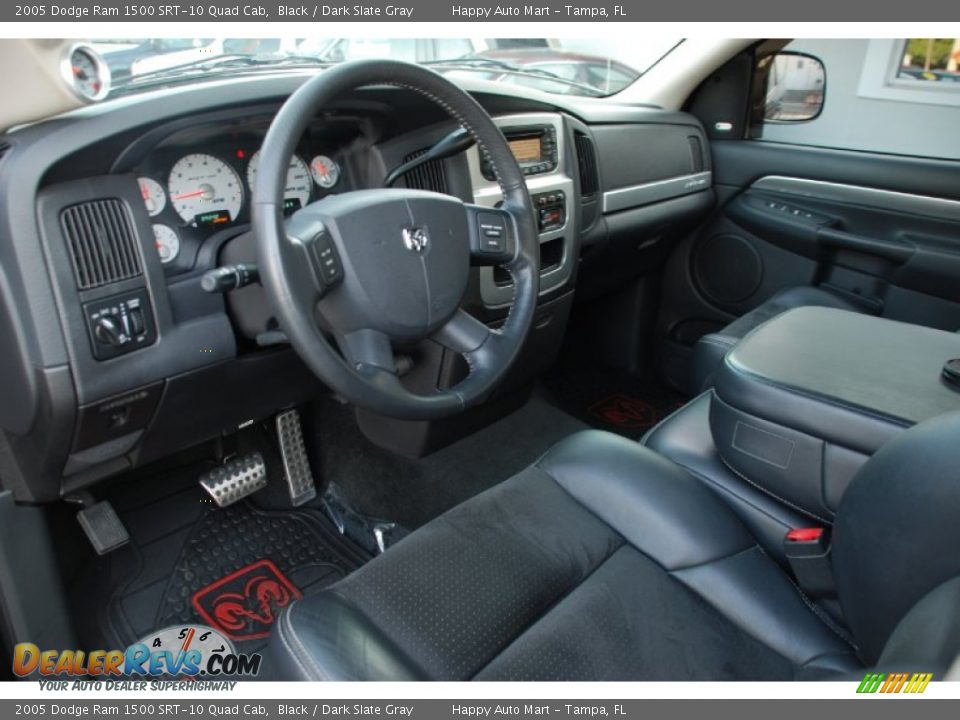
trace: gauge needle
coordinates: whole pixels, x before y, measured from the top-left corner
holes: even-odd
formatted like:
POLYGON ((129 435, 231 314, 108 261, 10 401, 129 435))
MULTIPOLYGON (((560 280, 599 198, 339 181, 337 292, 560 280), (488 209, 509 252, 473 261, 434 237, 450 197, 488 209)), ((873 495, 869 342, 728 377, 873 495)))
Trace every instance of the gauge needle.
POLYGON ((203 195, 206 191, 202 189, 200 190, 189 193, 176 196, 173 197, 174 200, 186 199, 203 195))

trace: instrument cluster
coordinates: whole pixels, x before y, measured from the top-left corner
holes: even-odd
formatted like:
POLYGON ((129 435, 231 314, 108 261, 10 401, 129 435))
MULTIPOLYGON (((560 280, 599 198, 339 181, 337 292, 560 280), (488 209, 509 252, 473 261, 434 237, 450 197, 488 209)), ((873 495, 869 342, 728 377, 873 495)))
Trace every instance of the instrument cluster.
MULTIPOLYGON (((172 268, 189 266, 192 257, 184 258, 183 247, 197 248, 203 240, 217 230, 248 222, 250 218, 249 203, 260 163, 262 135, 238 134, 193 147, 167 146, 156 149, 137 170, 139 190, 152 224, 157 251, 162 263, 172 268)), ((290 159, 284 193, 284 209, 288 215, 326 194, 338 191, 342 182, 341 164, 336 158, 335 148, 312 148, 304 141, 290 159)))

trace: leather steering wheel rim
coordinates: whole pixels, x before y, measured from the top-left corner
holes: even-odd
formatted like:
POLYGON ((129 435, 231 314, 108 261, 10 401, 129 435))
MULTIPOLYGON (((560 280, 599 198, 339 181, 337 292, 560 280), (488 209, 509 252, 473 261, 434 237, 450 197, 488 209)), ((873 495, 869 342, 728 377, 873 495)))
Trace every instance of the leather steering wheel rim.
MULTIPOLYGON (((252 196, 252 223, 261 281, 278 322, 298 355, 325 384, 359 406, 390 417, 414 420, 434 419, 458 413, 485 400, 515 360, 531 327, 539 289, 539 240, 532 203, 522 174, 503 134, 476 100, 444 77, 419 65, 389 60, 361 60, 334 66, 309 79, 285 102, 273 120, 260 151, 261 159, 252 196), (290 221, 284 218, 283 197, 288 164, 298 142, 316 113, 346 92, 373 85, 390 85, 408 89, 433 101, 470 132, 493 171, 505 199, 499 209, 479 208, 444 196, 444 203, 460 203, 476 228, 479 211, 501 213, 510 239, 510 254, 497 263, 512 276, 515 295, 504 323, 494 331, 459 309, 430 337, 465 357, 471 372, 454 387, 426 395, 410 392, 389 368, 392 363, 392 346, 376 333, 351 332, 348 344, 336 335, 341 351, 356 345, 358 358, 345 358, 325 337, 330 328, 321 329, 324 302, 303 291, 301 243, 289 235, 290 221)), ((413 201, 433 193, 406 191, 413 201)), ((342 252, 350 252, 339 238, 330 241, 342 252)), ((292 217, 317 204, 312 203, 292 217)), ((332 288, 331 296, 343 290, 332 288)), ((394 189, 378 193, 398 193, 394 189)))

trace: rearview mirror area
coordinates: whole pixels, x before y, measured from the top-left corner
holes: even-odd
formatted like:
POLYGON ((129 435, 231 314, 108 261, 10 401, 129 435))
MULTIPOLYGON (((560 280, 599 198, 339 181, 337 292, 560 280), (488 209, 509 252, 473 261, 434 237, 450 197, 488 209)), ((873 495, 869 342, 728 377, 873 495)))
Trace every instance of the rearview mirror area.
POLYGON ((755 110, 762 110, 762 121, 782 123, 805 122, 815 119, 822 111, 825 96, 826 74, 823 63, 816 57, 801 53, 785 51, 759 57, 757 61, 755 76, 755 110))

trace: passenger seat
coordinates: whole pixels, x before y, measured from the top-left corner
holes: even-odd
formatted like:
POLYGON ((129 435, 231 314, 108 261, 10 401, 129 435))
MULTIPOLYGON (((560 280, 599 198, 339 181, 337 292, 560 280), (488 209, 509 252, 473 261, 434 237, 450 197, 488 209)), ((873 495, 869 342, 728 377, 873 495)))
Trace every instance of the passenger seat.
POLYGON ((717 333, 709 333, 701 337, 694 346, 692 369, 691 391, 696 395, 713 386, 716 373, 728 351, 749 332, 764 322, 790 309, 805 306, 820 306, 870 314, 875 314, 867 303, 844 297, 839 293, 822 287, 800 286, 782 290, 754 309, 731 323, 717 333))

